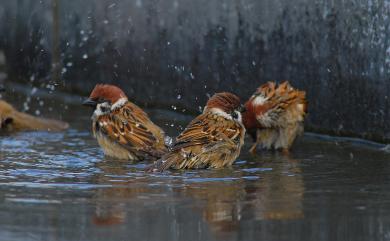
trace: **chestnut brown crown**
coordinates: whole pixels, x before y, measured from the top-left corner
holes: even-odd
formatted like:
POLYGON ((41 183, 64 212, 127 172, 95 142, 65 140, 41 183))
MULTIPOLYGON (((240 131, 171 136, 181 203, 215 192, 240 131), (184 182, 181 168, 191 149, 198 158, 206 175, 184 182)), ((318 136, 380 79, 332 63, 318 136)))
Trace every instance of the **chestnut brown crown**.
POLYGON ((104 84, 97 84, 92 91, 88 99, 84 103, 84 105, 95 105, 99 103, 106 102, 110 102, 108 103, 112 104, 116 103, 119 99, 123 98, 127 98, 127 97, 123 91, 118 87, 114 85, 104 84))
POLYGON ((206 105, 208 109, 214 108, 218 108, 222 110, 227 113, 230 113, 234 111, 238 111, 242 112, 243 111, 243 107, 241 104, 239 97, 231 93, 227 92, 220 92, 222 93, 217 93, 212 96, 208 101, 206 105))

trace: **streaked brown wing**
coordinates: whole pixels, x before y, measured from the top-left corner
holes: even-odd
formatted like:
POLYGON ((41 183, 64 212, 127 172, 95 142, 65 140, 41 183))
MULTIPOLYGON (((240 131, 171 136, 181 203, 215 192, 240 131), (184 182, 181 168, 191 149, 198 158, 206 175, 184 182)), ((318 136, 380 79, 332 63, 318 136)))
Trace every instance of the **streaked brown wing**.
POLYGON ((231 140, 235 138, 239 134, 237 130, 236 124, 232 121, 226 121, 221 117, 211 113, 206 113, 199 116, 190 123, 186 128, 176 139, 176 141, 172 148, 172 152, 173 151, 191 146, 202 145, 206 145, 219 140, 231 140))
POLYGON ((241 138, 243 135, 243 128, 233 121, 227 120, 221 117, 211 113, 207 113, 199 116, 191 122, 188 126, 177 138, 175 143, 170 152, 165 155, 148 170, 159 171, 163 171, 172 167, 176 169, 191 168, 204 168, 208 166, 217 167, 222 167, 230 162, 233 154, 238 150, 238 146, 241 145, 241 138))
POLYGON ((146 114, 133 111, 130 105, 125 105, 125 106, 113 112, 108 115, 101 116, 98 121, 99 121, 99 125, 100 131, 110 139, 117 142, 124 147, 128 149, 134 149, 139 150, 148 149, 156 143, 157 139, 149 129, 143 124, 146 114), (140 113, 140 117, 136 116, 140 113))
POLYGON ((263 105, 256 107, 256 113, 258 113, 256 118, 263 126, 268 128, 273 127, 279 127, 279 120, 286 112, 288 108, 295 104, 303 104, 302 116, 306 110, 305 92, 296 90, 290 86, 290 85, 286 80, 276 88, 274 84, 270 83, 259 88, 257 94, 264 96, 267 100, 263 105))

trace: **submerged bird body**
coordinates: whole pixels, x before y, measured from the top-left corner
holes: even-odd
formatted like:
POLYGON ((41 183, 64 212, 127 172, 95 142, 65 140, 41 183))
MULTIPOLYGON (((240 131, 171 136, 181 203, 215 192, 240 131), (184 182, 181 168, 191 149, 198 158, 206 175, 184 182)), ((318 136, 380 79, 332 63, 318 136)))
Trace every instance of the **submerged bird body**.
POLYGON ((233 94, 224 92, 216 94, 209 100, 202 114, 195 118, 177 138, 170 151, 166 154, 156 163, 152 169, 156 171, 163 171, 169 168, 177 169, 219 168, 231 165, 239 155, 244 141, 245 129, 242 123, 240 110, 241 106, 239 98, 233 94))
POLYGON ((275 82, 269 82, 259 87, 253 96, 246 102, 245 106, 247 110, 243 116, 243 122, 248 132, 255 141, 250 151, 254 153, 258 145, 266 149, 281 149, 287 153, 296 137, 303 132, 303 123, 307 108, 307 104, 304 91, 300 91, 295 89, 286 81, 276 86, 275 82))
POLYGON ((93 106, 95 110, 92 116, 92 129, 93 133, 104 152, 108 156, 120 159, 125 159, 137 161, 146 159, 151 160, 155 160, 161 157, 167 150, 164 140, 165 133, 150 120, 147 114, 140 108, 129 101, 123 91, 117 87, 112 85, 97 85, 86 102, 84 104, 93 106))
POLYGON ((0 100, 0 132, 10 133, 20 131, 59 131, 67 129, 69 125, 66 123, 58 120, 48 119, 33 116, 29 114, 17 111, 14 107, 5 101, 0 100))

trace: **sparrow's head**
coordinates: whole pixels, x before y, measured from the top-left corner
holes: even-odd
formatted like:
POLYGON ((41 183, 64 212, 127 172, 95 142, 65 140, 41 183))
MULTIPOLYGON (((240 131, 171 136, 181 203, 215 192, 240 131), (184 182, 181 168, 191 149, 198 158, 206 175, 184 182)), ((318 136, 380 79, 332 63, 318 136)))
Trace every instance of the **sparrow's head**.
POLYGON ((259 106, 263 105, 274 95, 276 90, 276 86, 275 82, 271 82, 271 81, 260 86, 253 95, 250 99, 251 104, 255 106, 259 106))
POLYGON ((99 104, 103 104, 103 102, 105 106, 115 107, 117 106, 119 107, 123 102, 123 104, 127 101, 127 97, 123 91, 118 87, 113 85, 105 84, 97 84, 93 90, 92 91, 88 99, 83 102, 83 105, 90 106, 94 108, 96 108, 99 104))
POLYGON ((207 103, 204 111, 211 111, 215 113, 225 117, 229 119, 236 120, 240 122, 241 122, 242 118, 241 117, 241 113, 245 111, 244 107, 241 103, 239 97, 231 93, 227 92, 220 92, 222 93, 217 93, 212 96, 208 101, 207 103))

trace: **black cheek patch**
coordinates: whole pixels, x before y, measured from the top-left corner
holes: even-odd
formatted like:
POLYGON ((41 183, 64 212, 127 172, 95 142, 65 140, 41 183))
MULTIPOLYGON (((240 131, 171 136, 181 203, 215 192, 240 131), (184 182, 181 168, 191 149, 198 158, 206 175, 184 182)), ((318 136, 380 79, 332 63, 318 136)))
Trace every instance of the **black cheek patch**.
POLYGON ((100 129, 99 122, 95 122, 95 130, 97 133, 100 129))

